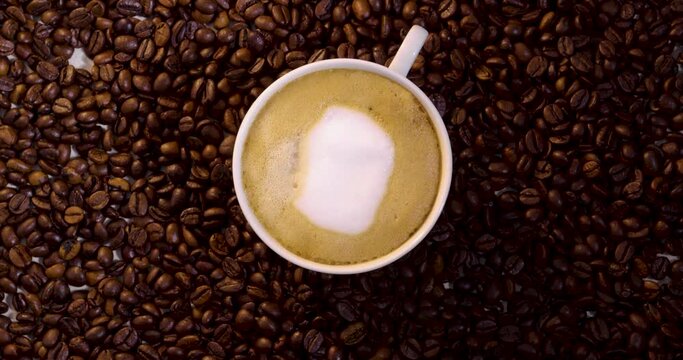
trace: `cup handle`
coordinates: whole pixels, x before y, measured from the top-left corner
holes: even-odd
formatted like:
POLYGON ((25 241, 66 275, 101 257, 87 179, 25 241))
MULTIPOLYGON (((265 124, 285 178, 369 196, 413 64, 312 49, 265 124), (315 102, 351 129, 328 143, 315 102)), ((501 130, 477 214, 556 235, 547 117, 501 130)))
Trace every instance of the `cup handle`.
POLYGON ((413 25, 400 46, 400 47, 389 66, 389 69, 405 77, 408 73, 428 36, 428 31, 420 26, 416 25, 413 25))

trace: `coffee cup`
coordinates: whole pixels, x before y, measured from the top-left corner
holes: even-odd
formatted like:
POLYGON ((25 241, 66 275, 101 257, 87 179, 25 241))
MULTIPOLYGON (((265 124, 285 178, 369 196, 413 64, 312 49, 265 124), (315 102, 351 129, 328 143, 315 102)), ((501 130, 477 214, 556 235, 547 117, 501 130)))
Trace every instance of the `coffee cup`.
POLYGON ((392 263, 407 253, 422 241, 433 227, 445 204, 452 177, 452 158, 449 137, 438 111, 426 95, 406 77, 427 37, 427 30, 413 25, 388 67, 357 59, 330 59, 307 64, 291 71, 274 82, 255 100, 242 121, 235 143, 232 166, 235 192, 245 217, 252 229, 269 248, 290 262, 313 271, 334 274, 349 274, 367 272, 392 263))

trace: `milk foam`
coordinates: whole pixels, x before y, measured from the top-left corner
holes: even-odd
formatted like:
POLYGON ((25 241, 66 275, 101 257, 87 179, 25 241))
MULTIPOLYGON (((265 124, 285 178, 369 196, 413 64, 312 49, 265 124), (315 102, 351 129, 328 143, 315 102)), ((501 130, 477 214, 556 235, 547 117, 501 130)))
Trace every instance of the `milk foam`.
MULTIPOLYGON (((242 156, 242 177, 244 189, 254 214, 271 236, 289 250, 306 259, 327 264, 353 264, 367 261, 383 256, 405 243, 422 225, 431 212, 439 188, 441 175, 441 150, 435 130, 431 123, 429 115, 416 97, 401 85, 377 74, 358 70, 335 69, 314 72, 291 82, 270 98, 261 110, 249 130, 242 156), (378 207, 366 211, 365 223, 372 219, 369 228, 357 234, 340 232, 362 231, 363 225, 354 225, 332 209, 332 220, 344 225, 335 227, 340 231, 331 230, 310 220, 324 211, 307 203, 313 200, 328 204, 347 199, 369 203, 368 196, 348 196, 342 194, 344 184, 330 184, 331 195, 306 188, 308 174, 320 174, 325 172, 311 168, 313 150, 311 131, 317 126, 316 135, 341 119, 323 120, 325 112, 340 106, 343 113, 350 109, 362 112, 360 124, 370 124, 368 117, 388 135, 393 146, 393 162, 388 183, 369 193, 381 199, 378 207), (299 209, 309 208, 306 214, 299 209)), ((383 138, 372 125, 370 131, 356 130, 356 123, 349 123, 350 132, 333 131, 332 136, 346 148, 341 154, 350 156, 354 154, 347 143, 362 135, 383 138)), ((357 169, 350 168, 329 177, 336 181, 338 177, 350 178, 354 185, 368 182, 357 178, 357 169)), ((364 151, 359 157, 363 162, 377 157, 374 151, 364 151)), ((322 151, 316 150, 315 155, 321 157, 322 151)), ((370 144, 378 145, 380 141, 372 140, 370 144)), ((325 184, 327 180, 316 180, 325 184)))
POLYGON ((351 235, 357 235, 367 230, 372 224, 376 213, 386 192, 388 183, 394 166, 394 144, 390 136, 365 113, 340 106, 330 106, 302 141, 302 158, 300 184, 302 188, 295 202, 295 207, 317 226, 329 230, 351 235))

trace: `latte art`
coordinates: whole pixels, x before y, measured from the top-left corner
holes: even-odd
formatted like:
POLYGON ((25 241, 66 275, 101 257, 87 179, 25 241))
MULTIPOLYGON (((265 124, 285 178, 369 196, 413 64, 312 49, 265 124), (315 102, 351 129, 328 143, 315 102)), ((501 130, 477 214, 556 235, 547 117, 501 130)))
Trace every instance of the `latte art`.
POLYGON ((374 220, 376 212, 386 192, 388 181, 393 169, 394 153, 394 146, 390 136, 368 116, 361 112, 337 106, 333 106, 326 110, 322 118, 313 128, 302 142, 303 160, 300 165, 303 185, 301 193, 295 201, 295 205, 312 223, 325 229, 351 235, 357 235, 367 230, 374 220))
POLYGON ((245 194, 255 215, 266 230, 287 249, 307 259, 325 264, 349 264, 363 262, 385 255, 400 246, 420 227, 433 207, 440 180, 441 157, 437 137, 428 115, 420 103, 407 89, 380 75, 358 70, 338 69, 316 72, 292 81, 271 97, 258 114, 247 135, 242 156, 242 178, 245 194))

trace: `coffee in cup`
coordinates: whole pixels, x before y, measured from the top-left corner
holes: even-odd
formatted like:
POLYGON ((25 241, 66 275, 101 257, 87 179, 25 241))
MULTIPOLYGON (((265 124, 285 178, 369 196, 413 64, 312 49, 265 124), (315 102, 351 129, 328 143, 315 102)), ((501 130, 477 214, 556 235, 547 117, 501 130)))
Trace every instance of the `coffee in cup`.
POLYGON ((310 73, 290 82, 270 97, 257 114, 246 138, 242 155, 242 181, 247 200, 256 217, 266 230, 288 250, 306 259, 323 264, 353 264, 365 262, 388 254, 408 240, 423 224, 433 208, 440 185, 442 162, 439 141, 428 112, 414 95, 402 85, 377 73, 356 69, 331 69, 310 73))

